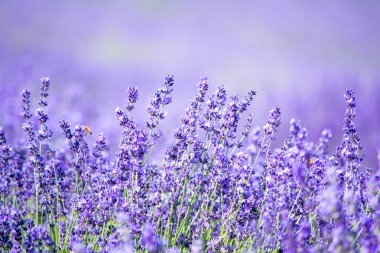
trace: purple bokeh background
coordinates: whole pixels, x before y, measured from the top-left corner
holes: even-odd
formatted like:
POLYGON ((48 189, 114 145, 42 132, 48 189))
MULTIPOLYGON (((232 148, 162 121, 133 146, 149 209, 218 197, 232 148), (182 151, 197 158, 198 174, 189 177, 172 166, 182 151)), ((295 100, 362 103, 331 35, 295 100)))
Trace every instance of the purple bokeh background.
POLYGON ((137 105, 140 110, 136 116, 143 124, 146 114, 143 110, 156 89, 168 74, 173 74, 176 81, 174 104, 168 107, 169 117, 163 124, 165 140, 171 141, 172 131, 179 122, 178 116, 182 114, 195 92, 195 85, 201 76, 208 76, 212 90, 219 84, 224 84, 231 95, 238 93, 242 96, 251 88, 259 91, 251 111, 258 126, 264 124, 268 111, 278 104, 283 110, 283 123, 280 128, 278 142, 287 135, 288 123, 292 117, 299 119, 309 129, 311 141, 317 139, 323 128, 333 128, 335 143, 339 142, 342 134, 341 128, 345 109, 343 95, 345 88, 353 88, 357 94, 357 127, 363 143, 367 165, 376 166, 376 154, 380 144, 380 29, 380 1, 340 1, 234 1, 138 1, 132 2, 116 1, 0 1, 0 125, 8 128, 9 138, 19 138, 18 114, 20 109, 19 92, 28 86, 37 97, 40 77, 51 76, 52 84, 50 103, 51 127, 56 128, 60 119, 67 119, 72 125, 79 124, 89 125, 95 134, 105 131, 112 143, 116 144, 119 131, 114 114, 114 108, 125 105, 127 86, 138 86, 142 100, 137 105))

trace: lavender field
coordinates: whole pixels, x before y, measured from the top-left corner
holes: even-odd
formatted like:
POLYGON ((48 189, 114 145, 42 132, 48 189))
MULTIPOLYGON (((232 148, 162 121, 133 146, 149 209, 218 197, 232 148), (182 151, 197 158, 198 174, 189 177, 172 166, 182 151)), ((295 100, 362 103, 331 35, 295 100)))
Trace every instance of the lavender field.
POLYGON ((144 0, 139 2, 64 1, 4 1, 0 3, 0 252, 245 252, 379 252, 380 232, 380 36, 378 30, 380 6, 376 1, 360 2, 350 0, 346 1, 307 3, 300 1, 278 3, 273 1, 257 2, 156 2, 144 0))

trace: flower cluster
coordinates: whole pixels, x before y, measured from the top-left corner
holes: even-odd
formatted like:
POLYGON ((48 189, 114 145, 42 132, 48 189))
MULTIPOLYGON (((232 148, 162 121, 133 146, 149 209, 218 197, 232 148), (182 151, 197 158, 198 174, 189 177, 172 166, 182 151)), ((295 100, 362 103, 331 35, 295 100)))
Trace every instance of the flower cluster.
POLYGON ((378 252, 380 239, 380 168, 363 168, 360 139, 354 122, 356 104, 355 93, 348 89, 344 95, 347 105, 343 128, 343 139, 334 153, 330 152, 332 133, 327 129, 322 132, 319 140, 315 142, 308 141, 308 131, 295 118, 290 121, 289 136, 278 149, 272 145, 281 122, 281 109, 276 106, 269 114, 267 122, 263 127, 253 127, 253 114, 245 115, 257 92, 251 90, 243 99, 236 96, 228 97, 226 89, 220 85, 213 94, 208 94, 209 86, 207 78, 201 78, 194 98, 181 118, 179 127, 175 130, 172 143, 166 149, 161 161, 152 160, 151 155, 161 134, 158 123, 166 118, 165 106, 172 102, 174 77, 169 75, 153 97, 147 109, 146 125, 139 126, 132 116, 139 96, 137 87, 129 87, 126 109, 118 108, 114 111, 122 133, 116 155, 110 154, 106 135, 99 134, 94 144, 89 143, 90 128, 83 125, 72 127, 65 119, 59 122, 66 144, 63 148, 48 126, 48 101, 50 78, 42 78, 39 103, 35 115, 31 111, 31 91, 22 91, 22 115, 26 141, 12 145, 7 142, 7 129, 0 128, 0 252, 257 252, 378 252))

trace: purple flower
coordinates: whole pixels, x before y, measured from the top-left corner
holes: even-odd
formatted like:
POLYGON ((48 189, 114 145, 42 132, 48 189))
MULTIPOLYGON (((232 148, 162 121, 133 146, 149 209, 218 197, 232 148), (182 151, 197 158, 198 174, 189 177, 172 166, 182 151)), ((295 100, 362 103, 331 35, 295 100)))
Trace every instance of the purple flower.
POLYGON ((21 94, 22 96, 22 111, 21 116, 27 121, 31 118, 32 114, 30 112, 30 98, 31 94, 29 90, 28 89, 24 89, 21 94))
POLYGON ((273 110, 271 110, 269 115, 267 123, 264 127, 264 133, 268 136, 273 140, 275 138, 274 136, 274 132, 276 132, 281 122, 281 115, 280 108, 276 106, 273 110))
POLYGON ((97 137, 96 142, 94 148, 93 154, 95 158, 97 158, 101 157, 101 152, 105 150, 106 148, 106 139, 104 135, 102 134, 101 134, 97 137))
POLYGON ((46 107, 48 105, 47 100, 48 95, 48 90, 50 86, 50 79, 47 77, 44 77, 42 78, 41 79, 40 97, 39 104, 41 107, 46 107))
POLYGON ((137 102, 138 98, 138 91, 137 87, 132 87, 128 88, 128 97, 129 103, 133 103, 132 104, 137 102))
POLYGON ((6 140, 4 131, 0 126, 0 145, 2 145, 6 144, 6 140))
POLYGON ((144 227, 144 229, 142 235, 142 245, 150 252, 158 252, 158 245, 159 247, 157 240, 153 227, 149 224, 145 224, 144 227))
POLYGON ((73 137, 70 127, 70 126, 67 121, 62 120, 60 121, 59 122, 60 126, 65 136, 68 140, 71 140, 73 137))
POLYGON ((133 104, 137 102, 138 98, 138 91, 137 87, 132 87, 128 88, 128 101, 129 101, 127 105, 126 106, 126 110, 128 111, 132 111, 134 109, 134 105, 133 104))
POLYGON ((153 129, 157 128, 159 120, 163 120, 166 116, 165 112, 162 111, 164 107, 165 106, 172 102, 172 99, 171 94, 173 90, 174 80, 173 76, 167 76, 165 80, 164 85, 156 92, 154 96, 151 100, 150 105, 147 109, 148 113, 149 113, 150 117, 149 121, 146 122, 147 127, 152 130, 153 129))
POLYGON ((168 144, 159 144, 156 140, 160 135, 159 122, 166 117, 165 106, 172 102, 173 76, 168 76, 152 98, 148 107, 149 119, 141 128, 132 115, 139 95, 136 87, 128 88, 127 106, 115 110, 118 123, 122 126, 121 138, 115 154, 105 135, 91 136, 87 126, 77 125, 72 130, 67 121, 60 121, 59 125, 69 146, 61 145, 61 138, 52 138, 52 131, 46 126, 49 119, 47 98, 50 82, 48 78, 41 79, 39 106, 34 116, 30 114, 31 103, 29 90, 22 91, 23 129, 27 136, 26 141, 10 145, 12 137, 4 138, 8 128, 0 130, 0 249, 5 252, 141 252, 207 252, 280 251, 295 252, 376 251, 379 241, 377 229, 380 225, 379 169, 363 168, 360 141, 354 121, 356 104, 354 91, 348 90, 345 95, 347 106, 343 129, 343 140, 333 155, 329 151, 332 141, 331 131, 325 129, 316 143, 309 139, 308 132, 295 118, 290 121, 289 136, 280 147, 271 147, 282 116, 278 106, 272 110, 264 127, 253 128, 253 119, 250 113, 244 123, 240 122, 257 92, 252 90, 242 100, 236 96, 228 97, 224 87, 219 86, 215 93, 208 95, 209 84, 207 78, 201 78, 195 95, 168 144), (156 144, 158 149, 156 160, 149 159, 156 144))

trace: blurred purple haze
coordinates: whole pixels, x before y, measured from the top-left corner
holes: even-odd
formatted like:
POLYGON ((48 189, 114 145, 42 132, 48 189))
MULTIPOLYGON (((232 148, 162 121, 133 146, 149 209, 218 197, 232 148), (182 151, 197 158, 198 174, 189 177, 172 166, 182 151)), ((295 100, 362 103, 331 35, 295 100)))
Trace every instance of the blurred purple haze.
POLYGON ((195 93, 195 85, 201 76, 208 76, 212 87, 210 93, 218 84, 224 84, 231 95, 238 93, 243 96, 251 87, 259 91, 251 109, 257 126, 264 124, 268 111, 278 104, 282 109, 283 114, 278 141, 287 135, 288 123, 292 117, 298 118, 309 131, 311 139, 316 139, 324 127, 333 129, 335 143, 341 140, 344 109, 343 93, 346 88, 352 88, 356 91, 358 100, 357 123, 368 165, 376 166, 376 149, 380 147, 380 71, 380 2, 374 0, 362 2, 350 0, 346 1, 263 1, 259 2, 243 1, 238 2, 220 1, 137 1, 133 3, 128 1, 4 1, 0 1, 0 125, 7 127, 14 138, 20 131, 16 120, 20 109, 19 94, 23 88, 30 88, 37 97, 40 77, 51 76, 52 84, 50 103, 51 126, 57 127, 59 119, 67 119, 72 125, 79 124, 89 125, 95 134, 104 131, 115 145, 119 131, 114 114, 114 108, 125 105, 127 86, 139 87, 141 99, 137 105, 139 112, 136 116, 143 124, 146 114, 141 113, 156 89, 168 74, 173 74, 176 80, 173 106, 168 106, 169 118, 163 123, 164 135, 169 142, 174 129, 191 98, 195 93))

